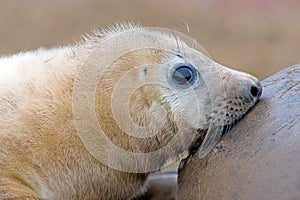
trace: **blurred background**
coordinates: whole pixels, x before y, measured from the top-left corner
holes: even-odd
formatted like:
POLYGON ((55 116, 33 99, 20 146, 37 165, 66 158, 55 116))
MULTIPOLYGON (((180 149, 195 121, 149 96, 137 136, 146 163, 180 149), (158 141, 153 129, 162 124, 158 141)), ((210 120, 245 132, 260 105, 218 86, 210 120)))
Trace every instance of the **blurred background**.
POLYGON ((194 38, 206 48, 212 58, 218 62, 229 67, 251 73, 262 79, 283 68, 300 62, 300 1, 294 0, 176 0, 74 0, 53 0, 49 1, 43 0, 1 0, 0 5, 0 54, 9 54, 41 47, 48 47, 67 44, 80 39, 81 35, 89 33, 92 28, 103 28, 115 23, 128 21, 141 23, 146 26, 151 26, 171 28, 188 34, 184 21, 189 25, 190 31, 189 35, 194 38))

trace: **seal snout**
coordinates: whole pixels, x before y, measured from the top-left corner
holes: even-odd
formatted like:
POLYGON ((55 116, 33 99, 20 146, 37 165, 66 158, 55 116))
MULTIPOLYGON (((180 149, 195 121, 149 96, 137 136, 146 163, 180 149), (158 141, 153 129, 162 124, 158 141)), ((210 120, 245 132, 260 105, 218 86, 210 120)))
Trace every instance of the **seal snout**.
POLYGON ((241 96, 243 96, 244 93, 244 98, 251 100, 249 101, 255 103, 258 101, 262 94, 262 86, 258 79, 255 77, 249 74, 242 72, 238 72, 232 77, 235 77, 237 82, 234 84, 236 84, 236 88, 240 88, 241 89, 237 89, 241 96))
POLYGON ((226 97, 225 101, 221 101, 214 106, 209 118, 214 121, 223 123, 219 125, 225 126, 224 128, 226 131, 229 130, 233 123, 240 119, 257 103, 259 99, 262 94, 262 86, 257 78, 249 74, 241 72, 235 71, 231 71, 227 75, 224 83, 226 94, 225 92, 226 97))

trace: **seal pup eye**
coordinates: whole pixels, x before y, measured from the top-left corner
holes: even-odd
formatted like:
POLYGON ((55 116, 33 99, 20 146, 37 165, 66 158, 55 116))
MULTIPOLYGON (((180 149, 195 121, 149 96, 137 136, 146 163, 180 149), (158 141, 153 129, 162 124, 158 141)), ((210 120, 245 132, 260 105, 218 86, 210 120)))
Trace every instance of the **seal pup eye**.
POLYGON ((186 84, 192 85, 195 81, 197 77, 197 72, 195 68, 189 64, 185 63, 184 63, 177 65, 174 69, 174 70, 172 74, 172 80, 176 83, 182 85, 188 85, 186 84))

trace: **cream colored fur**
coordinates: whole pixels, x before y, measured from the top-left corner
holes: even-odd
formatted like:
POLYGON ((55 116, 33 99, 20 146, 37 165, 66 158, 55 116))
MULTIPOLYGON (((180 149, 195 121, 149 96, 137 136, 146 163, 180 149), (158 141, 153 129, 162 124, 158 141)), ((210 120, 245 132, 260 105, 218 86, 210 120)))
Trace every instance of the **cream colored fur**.
MULTIPOLYGON (((0 58, 0 199, 127 199, 141 192, 148 173, 128 173, 109 168, 93 157, 85 147, 76 132, 72 110, 72 92, 77 73, 92 51, 101 45, 104 40, 134 27, 129 24, 103 33, 97 33, 74 45, 50 49, 41 49, 0 58)), ((178 116, 176 98, 162 88, 149 86, 136 91, 133 97, 131 106, 132 116, 140 126, 148 121, 150 116, 157 118, 157 127, 152 127, 160 134, 155 138, 148 140, 140 140, 128 137, 101 113, 110 113, 106 106, 110 103, 109 97, 96 95, 96 108, 100 120, 107 120, 105 129, 109 131, 108 136, 121 147, 129 151, 138 151, 142 152, 158 149, 168 143, 177 127, 173 120, 178 116), (167 116, 161 115, 160 107, 154 107, 158 104, 168 111, 167 116), (103 98, 102 105, 98 105, 97 98, 103 98), (163 96, 165 100, 158 103, 156 99, 163 96)), ((128 53, 113 64, 113 68, 111 76, 104 76, 97 87, 97 94, 109 94, 113 84, 128 66, 141 64, 162 62, 172 64, 178 57, 158 50, 141 51, 128 53)), ((181 102, 185 102, 186 111, 182 113, 185 120, 184 125, 187 133, 186 138, 194 137, 198 129, 206 130, 208 126, 208 113, 212 109, 208 102, 208 91, 199 85, 196 89, 203 96, 198 106, 193 102, 189 102, 188 93, 182 92, 177 95, 181 102), (201 111, 200 115, 187 105, 196 106, 201 111), (191 121, 196 117, 199 124, 191 121)), ((210 67, 217 66, 224 71, 224 78, 229 82, 226 87, 230 92, 227 101, 236 96, 243 96, 241 90, 247 90, 250 83, 254 84, 257 80, 249 75, 224 68, 203 55, 199 67, 210 67), (235 89, 240 85, 242 89, 235 89)), ((117 41, 125 47, 160 46, 171 51, 178 46, 178 40, 166 34, 150 33, 141 28, 134 34, 145 35, 143 42, 133 35, 131 41, 117 41), (150 40, 145 39, 150 35, 150 40)), ((99 55, 99 59, 114 55, 116 47, 104 47, 103 54, 99 55)), ((157 162, 163 167, 169 155, 164 155, 164 159, 158 158, 157 162)), ((148 79, 140 74, 136 74, 133 78, 148 79)), ((182 52, 192 58, 194 52, 182 52)), ((156 72, 149 70, 150 76, 157 76, 156 72)), ((254 105, 254 101, 249 103, 246 110, 254 105)), ((178 155, 183 151, 178 150, 178 155)), ((154 163, 145 163, 149 165, 154 163)))

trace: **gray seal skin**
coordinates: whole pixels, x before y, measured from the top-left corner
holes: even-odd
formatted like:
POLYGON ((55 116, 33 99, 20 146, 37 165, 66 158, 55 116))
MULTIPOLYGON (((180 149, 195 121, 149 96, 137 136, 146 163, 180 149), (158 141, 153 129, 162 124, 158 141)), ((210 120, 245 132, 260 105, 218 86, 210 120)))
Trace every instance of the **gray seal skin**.
POLYGON ((230 127, 253 107, 261 94, 261 86, 256 78, 248 74, 229 69, 215 62, 173 34, 129 24, 119 26, 85 37, 83 41, 72 45, 57 48, 36 50, 0 58, 0 199, 128 199, 146 191, 145 181, 149 173, 157 171, 176 158, 192 144, 193 145, 208 131, 206 143, 210 149, 217 136, 211 137, 215 131, 219 135, 230 127), (104 140, 98 140, 92 125, 95 121, 100 124, 105 136, 125 154, 119 154, 104 140), (94 87, 93 103, 94 110, 85 109, 91 106, 85 102, 89 94, 89 86, 94 87), (97 75, 99 69, 103 72, 94 86, 89 84, 93 77, 87 75, 97 75), (125 121, 124 108, 137 128, 125 121), (142 155, 140 160, 129 162, 135 155, 142 155), (159 152, 148 159, 148 152, 159 152), (128 102, 122 101, 125 96, 129 98, 128 102), (142 138, 143 134, 150 134, 146 138, 142 138), (107 65, 103 64, 108 60, 112 61, 107 65), (141 87, 133 88, 141 83, 141 87), (134 90, 128 92, 129 88, 134 90), (82 87, 81 82, 86 88, 82 87))

